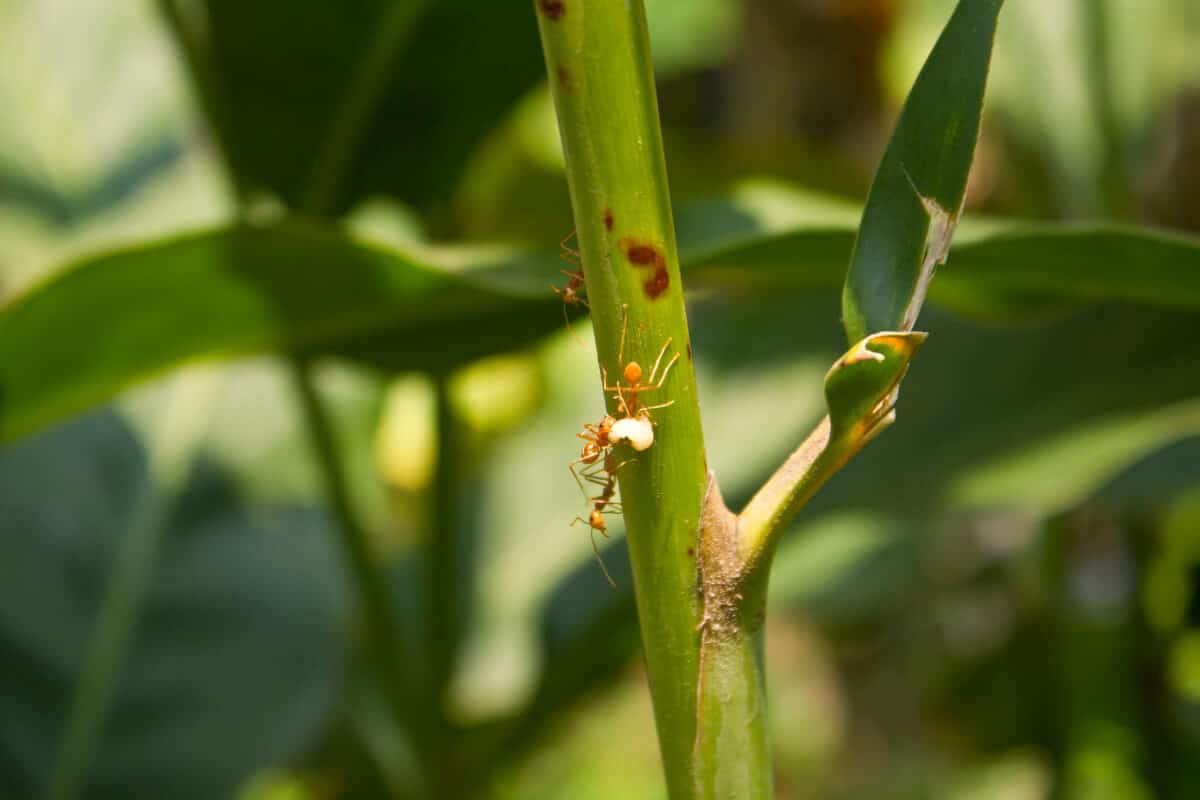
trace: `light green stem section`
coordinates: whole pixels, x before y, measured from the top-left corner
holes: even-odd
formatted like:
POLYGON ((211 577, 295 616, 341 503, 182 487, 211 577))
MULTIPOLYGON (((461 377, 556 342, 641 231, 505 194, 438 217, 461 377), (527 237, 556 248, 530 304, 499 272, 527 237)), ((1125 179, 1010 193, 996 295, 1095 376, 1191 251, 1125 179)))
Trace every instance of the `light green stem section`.
POLYGON ((69 712, 56 756, 46 797, 52 800, 69 800, 80 796, 89 768, 96 757, 122 669, 126 661, 141 612, 169 532, 166 523, 180 487, 184 484, 191 458, 209 420, 213 394, 218 382, 215 374, 206 372, 178 380, 153 442, 150 467, 131 514, 130 526, 119 535, 111 573, 100 606, 99 615, 87 644, 69 712))
MULTIPOLYGON (((431 710, 413 701, 421 696, 412 683, 405 681, 408 663, 399 634, 400 630, 384 574, 372 551, 369 536, 355 509, 343 460, 330 417, 316 383, 311 361, 294 353, 288 355, 288 365, 320 472, 321 479, 356 592, 366 634, 366 653, 370 671, 386 698, 388 707, 398 727, 425 727, 413 721, 431 710)), ((337 194, 392 74, 390 69, 424 5, 426 0, 401 0, 385 13, 351 80, 343 100, 318 153, 304 191, 301 211, 317 217, 327 216, 334 207, 337 194)))
POLYGON ((698 776, 695 796, 709 800, 725 800, 729 798, 772 798, 770 751, 767 738, 765 693, 762 678, 762 633, 738 630, 729 635, 706 632, 703 648, 704 668, 700 696, 700 713, 704 729, 696 741, 696 761, 706 767, 698 776), (758 680, 746 680, 748 675, 758 680))
POLYGON ((779 541, 787 526, 824 484, 861 448, 865 441, 830 441, 830 417, 824 417, 811 434, 752 498, 739 515, 739 550, 745 582, 745 593, 750 597, 745 610, 754 615, 764 603, 769 568, 779 541))
MULTIPOLYGON (((621 377, 619 350, 625 306, 629 313, 623 361, 636 360, 648 374, 660 349, 670 339, 664 360, 679 356, 663 387, 638 398, 647 405, 673 401, 672 406, 654 411, 654 445, 642 453, 622 453, 636 460, 620 470, 619 478, 640 623, 667 782, 672 799, 695 797, 696 777, 705 767, 694 763, 700 647, 697 566, 698 527, 706 483, 705 456, 681 285, 644 12, 641 0, 535 0, 537 14, 564 150, 568 180, 600 361, 611 386, 621 377)), ((582 413, 579 423, 598 421, 601 408, 582 413)), ((618 411, 611 392, 606 392, 609 412, 618 411)))
POLYGON ((819 489, 865 446, 894 422, 898 390, 913 357, 926 338, 923 332, 878 332, 856 344, 834 363, 825 380, 826 400, 830 413, 820 421, 812 433, 754 495, 738 517, 737 556, 741 617, 751 621, 762 617, 769 570, 777 544, 788 524, 819 489))
POLYGON ((463 537, 463 464, 466 430, 454 407, 450 375, 435 376, 437 431, 437 463, 434 482, 432 524, 428 549, 428 573, 425 579, 427 616, 426 626, 428 657, 431 664, 432 694, 435 708, 440 709, 445 701, 445 693, 454 671, 471 601, 471 587, 462 565, 463 537))
POLYGON ((397 721, 402 725, 406 722, 411 705, 403 677, 406 673, 398 635, 399 630, 385 580, 375 561, 366 530, 360 524, 354 510, 345 470, 331 420, 318 392, 310 363, 294 355, 289 361, 290 371, 320 470, 325 492, 359 600, 367 634, 367 656, 372 674, 386 696, 397 721))

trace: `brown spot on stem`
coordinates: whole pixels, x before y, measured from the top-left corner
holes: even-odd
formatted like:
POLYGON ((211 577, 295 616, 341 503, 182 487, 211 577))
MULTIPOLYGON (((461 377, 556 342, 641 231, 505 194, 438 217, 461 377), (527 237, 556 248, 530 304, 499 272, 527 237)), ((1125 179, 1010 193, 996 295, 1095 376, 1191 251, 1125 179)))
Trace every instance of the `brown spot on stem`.
POLYGON ((686 345, 686 354, 689 361, 692 361, 692 347, 689 339, 686 345))
POLYGON ((610 233, 613 229, 614 225, 614 219, 611 208, 606 207, 604 214, 604 223, 606 228, 610 233))
POLYGON ((685 550, 689 558, 696 556, 695 555, 695 548, 690 546, 685 550))
POLYGON ((640 267, 654 266, 663 261, 663 257, 657 249, 651 245, 636 243, 629 243, 625 250, 628 259, 634 264, 640 267))
POLYGON ((640 268, 652 269, 653 273, 643 284, 643 288, 647 296, 651 299, 656 299, 664 293, 669 285, 670 278, 667 270, 665 257, 661 248, 657 245, 627 237, 619 240, 618 245, 620 249, 634 266, 640 268))
POLYGON ((669 285, 669 275, 664 266, 659 266, 652 277, 643 284, 644 291, 651 300, 656 299, 664 293, 669 285))
POLYGON ((563 89, 569 92, 574 90, 573 76, 569 68, 563 64, 556 67, 556 72, 559 82, 563 89))
POLYGON ((566 6, 564 0, 538 0, 538 5, 543 14, 553 21, 558 21, 566 14, 566 6))

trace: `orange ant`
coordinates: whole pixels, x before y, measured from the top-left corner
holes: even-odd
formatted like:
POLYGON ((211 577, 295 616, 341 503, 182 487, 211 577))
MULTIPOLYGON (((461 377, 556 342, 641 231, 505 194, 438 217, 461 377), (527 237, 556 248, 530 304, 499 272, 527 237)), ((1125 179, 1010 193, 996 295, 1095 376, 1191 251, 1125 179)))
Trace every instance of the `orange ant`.
MULTIPOLYGON (((598 462, 598 454, 588 464, 602 464, 599 470, 586 468, 577 474, 572 467, 571 471, 587 501, 593 503, 593 507, 587 519, 579 516, 572 520, 571 527, 581 521, 589 527, 595 557, 606 579, 613 588, 617 587, 602 559, 595 534, 598 532, 607 539, 607 528, 604 511, 621 514, 623 510, 620 504, 612 501, 616 491, 616 473, 630 461, 617 464, 614 455, 610 450, 606 454, 603 462, 598 462), (602 487, 600 495, 590 497, 583 485, 584 480, 602 487)), ((594 443, 589 441, 585 446, 585 451, 594 443)))
MULTIPOLYGON (((605 391, 615 392, 614 397, 618 402, 622 418, 616 421, 608 433, 608 439, 614 442, 628 441, 635 450, 643 451, 653 445, 653 431, 651 426, 650 411, 671 406, 674 400, 654 405, 642 405, 639 401, 639 394, 662 389, 670 371, 679 358, 676 352, 659 374, 659 368, 672 339, 668 336, 657 356, 646 383, 642 383, 643 369, 635 360, 625 363, 622 369, 622 376, 628 385, 622 385, 619 381, 613 386, 608 384, 606 368, 602 367, 602 384, 605 391)), ((628 305, 623 305, 623 322, 618 355, 618 364, 622 364, 628 321, 628 305)))
POLYGON ((610 415, 605 415, 598 424, 585 423, 583 431, 576 435, 584 441, 579 458, 569 463, 568 468, 583 494, 586 501, 592 503, 593 507, 587 519, 578 516, 570 523, 573 527, 578 521, 588 525, 596 558, 609 583, 615 588, 615 584, 603 562, 595 536, 598 532, 607 539, 607 529, 604 512, 622 513, 622 506, 612 501, 616 491, 616 473, 633 459, 618 463, 612 447, 620 441, 613 433, 621 421, 610 415), (602 487, 600 496, 590 496, 584 485, 585 481, 602 487), (575 464, 584 464, 583 468, 577 472, 575 464))
POLYGON ((607 413, 598 424, 585 423, 583 432, 577 433, 577 437, 585 441, 579 458, 569 463, 568 467, 574 475, 574 465, 581 463, 587 465, 595 464, 602 455, 606 455, 614 443, 611 438, 611 431, 618 420, 607 413))
POLYGON ((587 300, 581 295, 580 290, 584 288, 585 277, 580 253, 568 244, 577 234, 573 231, 560 242, 560 258, 569 265, 576 266, 576 270, 560 270, 569 279, 566 287, 551 286, 553 292, 563 299, 563 313, 565 325, 577 342, 582 343, 571 328, 567 311, 568 305, 588 307, 587 300))
MULTIPOLYGON (((674 401, 647 406, 639 403, 639 394, 661 389, 671 369, 679 358, 678 352, 667 363, 660 375, 659 368, 672 339, 668 338, 660 350, 646 383, 642 383, 643 369, 634 360, 623 365, 622 376, 628 385, 618 383, 614 386, 608 385, 606 369, 602 367, 602 382, 604 391, 614 391, 622 418, 607 414, 597 424, 585 423, 584 428, 577 436, 584 441, 579 457, 567 465, 592 509, 587 519, 578 516, 571 522, 572 526, 580 521, 589 526, 596 559, 610 584, 616 586, 601 559, 595 536, 596 532, 607 538, 605 510, 621 514, 622 508, 612 500, 616 490, 616 473, 633 459, 618 463, 612 448, 625 441, 636 451, 644 451, 653 444, 654 437, 650 411, 672 405, 674 401), (601 495, 589 496, 583 481, 602 486, 601 495), (578 464, 585 465, 578 473, 574 467, 578 464)), ((628 323, 628 305, 624 305, 622 329, 617 364, 624 362, 623 353, 628 323)))

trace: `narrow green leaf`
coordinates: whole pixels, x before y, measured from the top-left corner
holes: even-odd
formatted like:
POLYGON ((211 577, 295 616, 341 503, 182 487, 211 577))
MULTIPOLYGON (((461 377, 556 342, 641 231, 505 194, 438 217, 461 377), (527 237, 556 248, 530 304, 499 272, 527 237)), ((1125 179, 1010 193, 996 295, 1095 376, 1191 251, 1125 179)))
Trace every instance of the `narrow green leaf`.
POLYGON ((354 241, 316 224, 290 222, 269 228, 231 227, 86 259, 0 309, 0 441, 7 440, 110 397, 126 385, 190 360, 282 349, 372 358, 394 369, 436 369, 518 346, 562 327, 561 305, 546 288, 532 289, 525 275, 500 268, 475 270, 468 276, 451 274, 354 241))
POLYGON ((869 194, 843 294, 843 320, 850 343, 857 342, 873 332, 885 330, 907 331, 913 328, 935 266, 944 263, 964 199, 968 173, 975 148, 996 23, 1003 0, 961 0, 915 82, 877 172, 869 194))

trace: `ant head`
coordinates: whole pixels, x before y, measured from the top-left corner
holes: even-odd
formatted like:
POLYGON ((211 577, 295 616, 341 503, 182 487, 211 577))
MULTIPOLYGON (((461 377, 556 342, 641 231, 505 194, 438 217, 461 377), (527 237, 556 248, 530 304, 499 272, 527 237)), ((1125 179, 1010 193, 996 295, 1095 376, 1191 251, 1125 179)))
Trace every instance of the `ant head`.
POLYGON ((643 373, 642 369, 637 362, 631 361, 624 367, 623 376, 626 382, 632 385, 638 383, 643 373))
POLYGON ((599 426, 599 431, 606 433, 610 431, 617 420, 614 416, 606 414, 602 419, 599 426))
POLYGON ((600 447, 595 441, 586 441, 582 448, 580 459, 584 464, 593 464, 598 460, 600 453, 600 447))
POLYGON ((591 510, 589 517, 589 525, 594 529, 601 531, 606 531, 606 523, 603 514, 600 510, 591 510))

